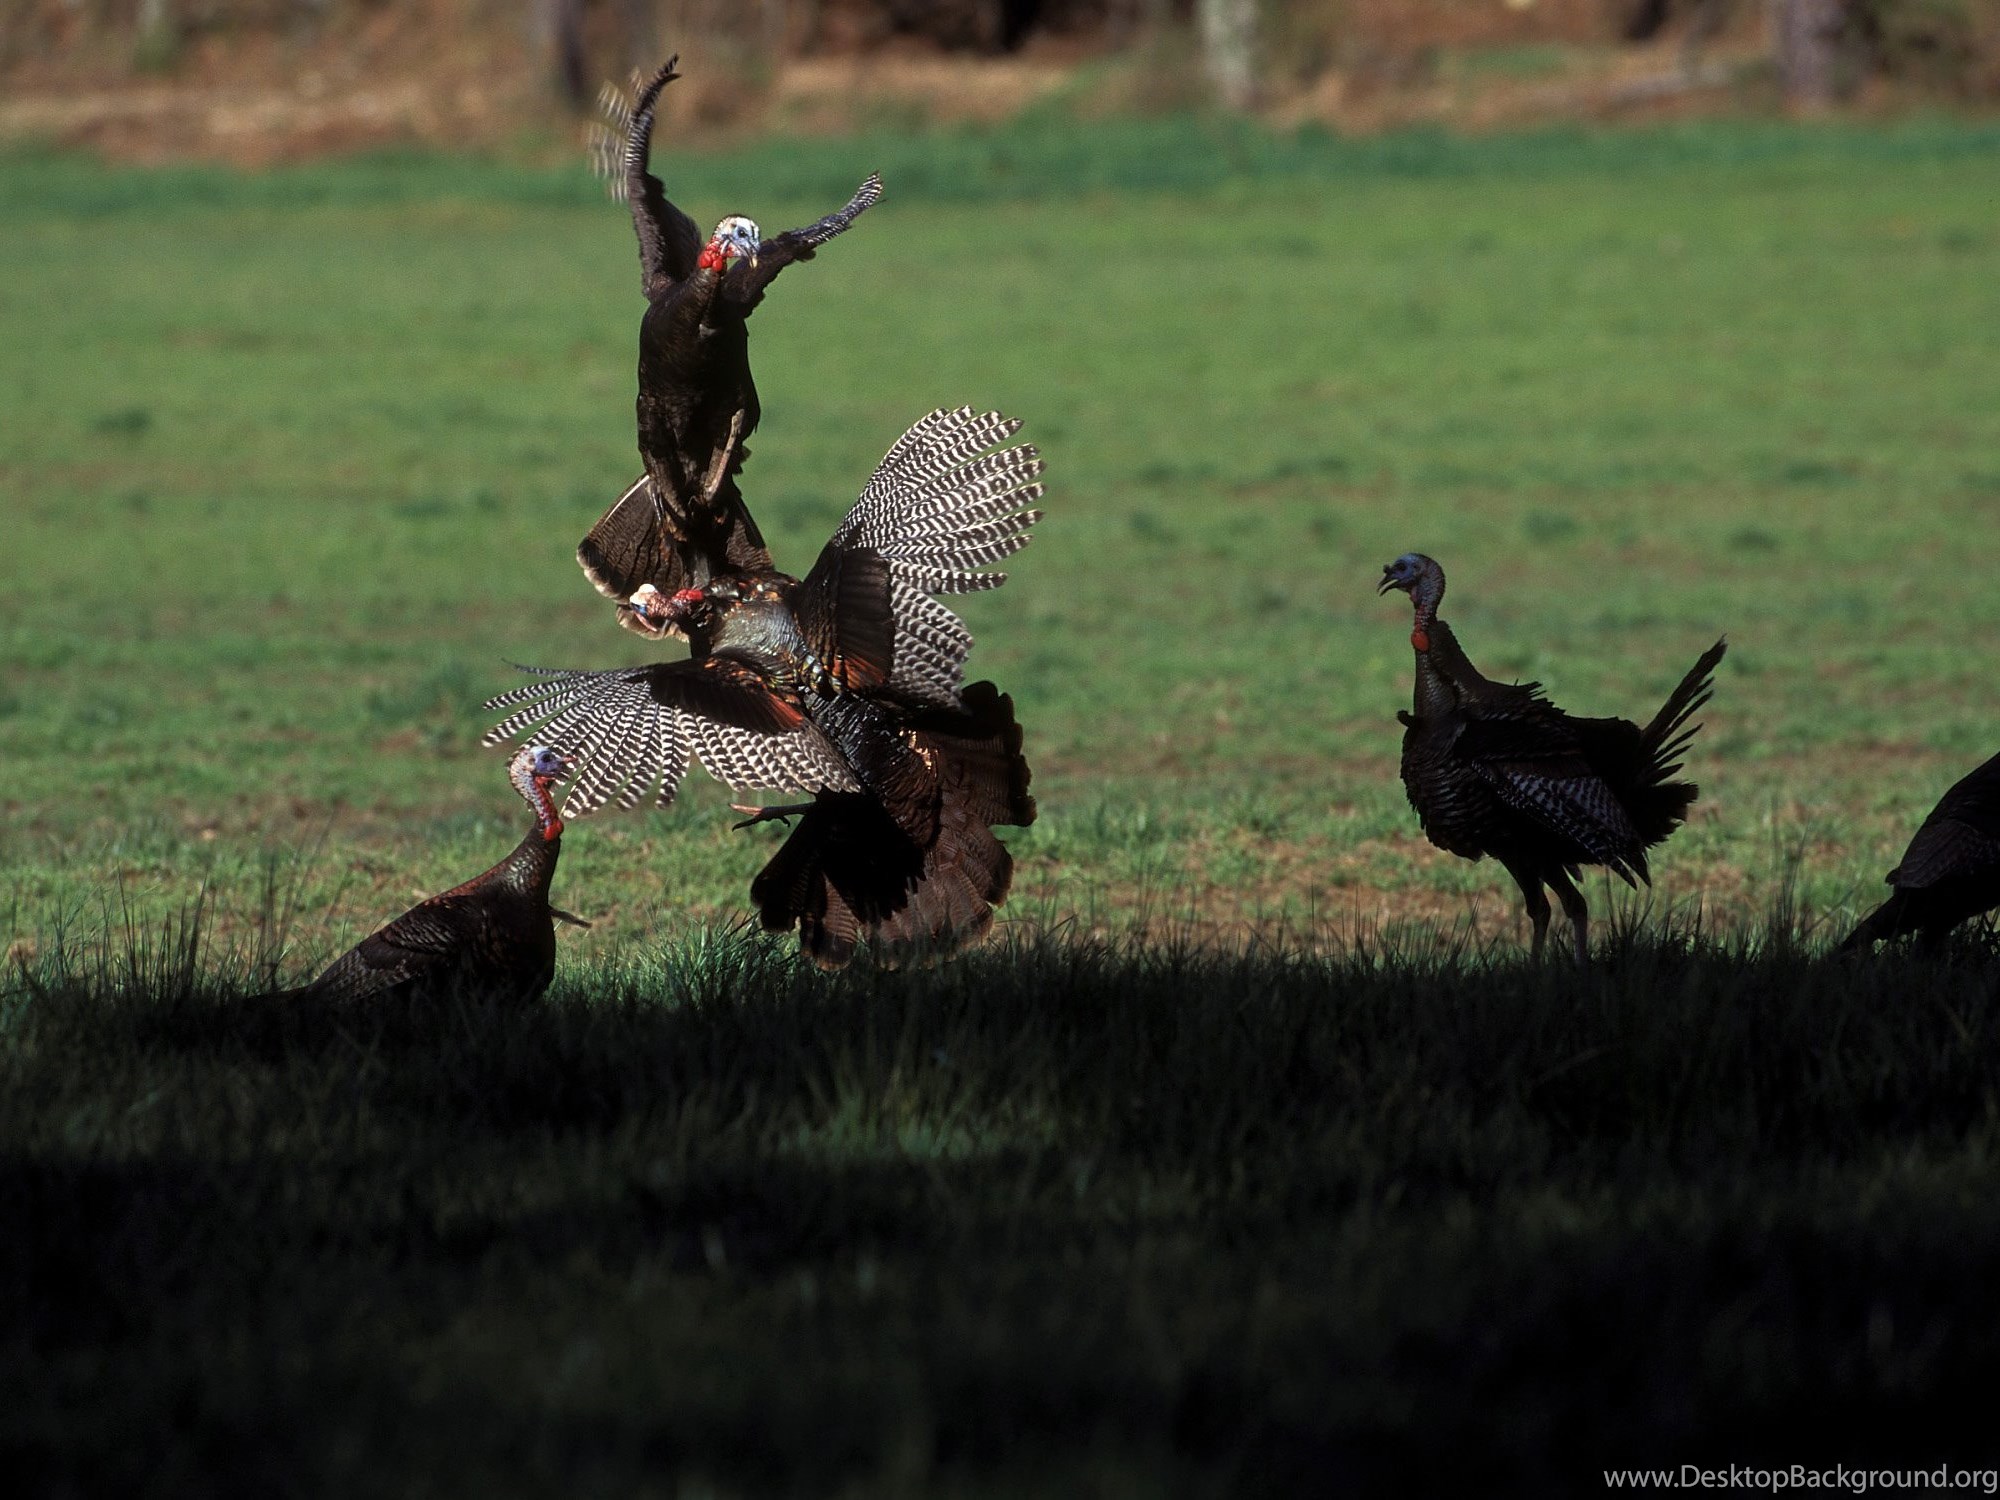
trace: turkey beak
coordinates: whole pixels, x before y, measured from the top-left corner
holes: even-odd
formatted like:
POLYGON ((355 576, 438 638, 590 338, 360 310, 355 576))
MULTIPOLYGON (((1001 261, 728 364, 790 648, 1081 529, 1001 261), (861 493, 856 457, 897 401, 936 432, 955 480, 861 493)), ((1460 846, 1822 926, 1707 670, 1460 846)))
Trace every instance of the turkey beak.
POLYGON ((654 610, 666 602, 654 585, 646 584, 632 594, 627 600, 625 606, 644 628, 655 633, 661 633, 665 627, 663 622, 655 617, 654 610))
POLYGON ((1396 586, 1396 580, 1389 568, 1385 568, 1383 577, 1378 586, 1378 597, 1386 593, 1396 586))

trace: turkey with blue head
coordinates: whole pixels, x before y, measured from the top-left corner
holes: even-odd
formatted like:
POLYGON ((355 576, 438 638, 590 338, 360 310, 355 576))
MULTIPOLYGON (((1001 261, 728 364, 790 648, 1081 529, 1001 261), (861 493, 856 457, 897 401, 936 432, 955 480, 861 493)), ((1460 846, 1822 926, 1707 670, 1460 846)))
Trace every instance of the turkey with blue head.
POLYGON ((1686 722, 1712 696, 1712 673, 1727 650, 1721 640, 1704 653, 1645 727, 1621 718, 1585 718, 1569 714, 1546 699, 1538 682, 1507 684, 1488 679, 1472 664, 1438 610, 1446 586, 1443 568, 1432 558, 1411 552, 1386 565, 1377 593, 1401 590, 1412 597, 1415 680, 1412 710, 1397 715, 1405 727, 1400 774, 1424 832, 1435 846, 1475 861, 1490 855, 1506 868, 1521 890, 1539 959, 1552 913, 1547 892, 1553 889, 1572 925, 1577 963, 1588 963, 1588 906, 1577 884, 1582 866, 1600 865, 1632 885, 1650 881, 1647 853, 1683 822, 1699 791, 1695 784, 1674 779, 1696 727, 1686 722))
POLYGON ((522 747, 509 761, 509 781, 530 808, 535 820, 513 853, 490 869, 422 902, 370 934, 303 987, 261 998, 373 1004, 430 1001, 454 996, 516 1002, 537 998, 552 979, 555 957, 554 918, 589 925, 551 907, 548 898, 564 825, 553 803, 553 786, 574 768, 571 759, 540 743, 522 747))

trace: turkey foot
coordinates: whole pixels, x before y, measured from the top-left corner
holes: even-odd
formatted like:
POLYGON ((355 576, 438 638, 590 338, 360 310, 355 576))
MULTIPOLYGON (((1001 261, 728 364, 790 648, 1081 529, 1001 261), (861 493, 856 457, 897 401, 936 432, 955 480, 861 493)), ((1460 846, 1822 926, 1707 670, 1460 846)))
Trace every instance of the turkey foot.
POLYGON ((732 831, 739 831, 767 821, 782 821, 788 826, 791 816, 802 815, 811 810, 813 803, 761 807, 743 804, 731 804, 731 811, 749 815, 744 820, 732 825, 732 831))

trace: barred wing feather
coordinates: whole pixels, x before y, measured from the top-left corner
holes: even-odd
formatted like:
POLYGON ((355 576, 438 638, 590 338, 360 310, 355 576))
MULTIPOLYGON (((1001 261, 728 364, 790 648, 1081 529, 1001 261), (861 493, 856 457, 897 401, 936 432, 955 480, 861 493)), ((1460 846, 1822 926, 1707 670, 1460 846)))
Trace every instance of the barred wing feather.
POLYGON ((1470 767, 1493 788, 1501 800, 1580 848, 1632 885, 1649 878, 1643 845, 1628 813, 1610 787, 1578 757, 1570 761, 1497 763, 1475 760, 1470 767))
POLYGON ((649 170, 650 147, 659 94, 676 77, 677 55, 643 82, 635 71, 630 94, 608 85, 600 94, 601 123, 592 129, 592 152, 599 175, 607 179, 612 198, 629 203, 640 248, 644 291, 649 298, 693 273, 701 246, 701 233, 692 220, 666 197, 662 183, 649 170))
POLYGON ((962 594, 994 588, 1005 582, 1005 573, 981 571, 1024 548, 1042 512, 1032 507, 1042 494, 1042 462, 1034 446, 1023 444, 992 451, 1019 432, 1020 422, 997 412, 978 413, 963 407, 933 411, 916 422, 892 445, 828 544, 828 553, 869 550, 887 559, 895 634, 891 687, 943 706, 953 702, 973 639, 957 616, 931 596, 962 594))
POLYGON ((843 208, 808 225, 785 232, 775 239, 817 247, 845 232, 855 218, 879 200, 884 189, 879 173, 871 173, 859 186, 843 208))
POLYGON ((986 451, 1016 434, 1022 424, 995 411, 978 415, 967 407, 934 411, 914 424, 889 450, 830 542, 841 549, 868 547, 897 562, 930 593, 955 593, 999 586, 1006 575, 975 572, 1020 550, 1042 512, 1030 508, 1043 492, 1039 480, 1044 467, 1034 446, 1023 444, 993 454, 986 451))
POLYGON ((857 789, 852 775, 824 736, 793 707, 775 696, 752 669, 721 656, 599 672, 523 667, 538 680, 487 701, 486 708, 514 710, 483 737, 488 746, 523 736, 575 757, 578 769, 562 811, 566 817, 586 816, 612 801, 629 808, 651 789, 659 806, 669 806, 694 756, 730 788, 804 792, 857 789))

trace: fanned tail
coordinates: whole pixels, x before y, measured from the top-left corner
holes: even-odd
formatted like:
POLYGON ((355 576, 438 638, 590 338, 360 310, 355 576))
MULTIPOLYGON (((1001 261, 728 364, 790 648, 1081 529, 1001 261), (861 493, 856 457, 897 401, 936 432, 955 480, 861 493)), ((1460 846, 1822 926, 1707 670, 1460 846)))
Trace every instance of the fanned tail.
POLYGON ((802 951, 823 967, 842 967, 866 939, 880 962, 890 966, 956 951, 984 935, 1011 885, 1012 857, 992 831, 993 824, 1028 825, 1036 811, 1012 700, 987 681, 967 687, 960 708, 925 713, 905 729, 938 770, 939 823, 929 848, 919 849, 875 797, 821 793, 753 884, 752 893, 767 931, 799 930, 802 951))
POLYGON ((1726 641, 1719 640, 1696 662, 1648 724, 1639 732, 1636 761, 1622 795, 1643 848, 1658 844, 1683 823, 1700 790, 1695 783, 1671 779, 1682 769, 1682 758, 1700 725, 1687 723, 1691 716, 1709 701, 1713 691, 1712 673, 1726 651, 1726 641))

